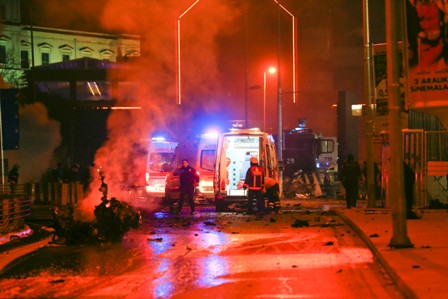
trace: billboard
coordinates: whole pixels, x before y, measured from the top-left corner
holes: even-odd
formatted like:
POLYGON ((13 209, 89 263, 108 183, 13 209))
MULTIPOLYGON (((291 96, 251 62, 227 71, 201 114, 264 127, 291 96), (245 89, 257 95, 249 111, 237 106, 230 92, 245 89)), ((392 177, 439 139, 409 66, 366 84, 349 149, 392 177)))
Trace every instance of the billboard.
MULTIPOLYGON (((374 103, 376 108, 375 113, 375 134, 379 135, 388 131, 388 99, 387 76, 386 44, 375 44, 373 47, 373 55, 374 87, 374 103)), ((405 95, 403 83, 403 69, 401 66, 400 72, 401 76, 399 80, 400 82, 401 105, 403 110, 406 110, 405 95)), ((400 50, 398 58, 402 62, 402 55, 400 50)), ((406 119, 403 115, 403 124, 406 124, 406 119)), ((399 48, 402 48, 400 43, 399 48)))
POLYGON ((407 41, 408 47, 407 56, 409 67, 408 75, 409 95, 409 107, 415 109, 448 106, 448 4, 443 4, 447 1, 431 0, 406 0, 407 26, 407 41))

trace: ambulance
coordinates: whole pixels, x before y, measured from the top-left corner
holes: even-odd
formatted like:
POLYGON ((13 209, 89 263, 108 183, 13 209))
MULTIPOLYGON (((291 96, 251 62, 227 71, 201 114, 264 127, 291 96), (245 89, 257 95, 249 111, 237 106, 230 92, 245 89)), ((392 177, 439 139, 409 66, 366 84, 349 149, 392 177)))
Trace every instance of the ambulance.
POLYGON ((218 138, 213 185, 215 200, 216 211, 221 212, 227 210, 230 204, 242 204, 247 206, 247 191, 243 189, 243 185, 246 173, 250 165, 250 157, 256 157, 264 171, 266 177, 271 177, 278 182, 278 165, 274 139, 271 135, 256 128, 250 129, 232 129, 228 132, 220 134, 218 138))
POLYGON ((146 179, 146 194, 151 197, 158 197, 163 198, 165 195, 165 179, 168 174, 173 171, 175 167, 176 149, 178 142, 174 141, 169 141, 162 137, 154 137, 149 142, 149 146, 147 162, 146 179))
POLYGON ((199 185, 196 190, 196 195, 198 200, 205 200, 208 202, 213 202, 214 198, 213 183, 214 167, 216 152, 218 137, 218 133, 211 133, 200 134, 199 144, 198 145, 195 169, 199 173, 200 179, 199 185))

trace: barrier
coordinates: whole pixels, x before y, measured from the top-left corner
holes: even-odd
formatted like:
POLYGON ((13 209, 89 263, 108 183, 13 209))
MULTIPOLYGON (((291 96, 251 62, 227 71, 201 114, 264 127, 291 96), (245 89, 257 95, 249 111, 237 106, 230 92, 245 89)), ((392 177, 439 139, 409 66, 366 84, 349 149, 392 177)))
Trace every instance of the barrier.
POLYGON ((23 190, 23 196, 28 199, 34 204, 40 205, 43 204, 53 205, 58 207, 65 206, 68 204, 75 204, 79 202, 83 199, 84 194, 83 185, 78 182, 74 182, 72 183, 33 183, 25 184, 23 190))
POLYGON ((15 197, 7 199, 3 199, 0 208, 0 234, 5 234, 16 231, 24 226, 25 218, 30 215, 30 211, 31 201, 22 197, 15 197))

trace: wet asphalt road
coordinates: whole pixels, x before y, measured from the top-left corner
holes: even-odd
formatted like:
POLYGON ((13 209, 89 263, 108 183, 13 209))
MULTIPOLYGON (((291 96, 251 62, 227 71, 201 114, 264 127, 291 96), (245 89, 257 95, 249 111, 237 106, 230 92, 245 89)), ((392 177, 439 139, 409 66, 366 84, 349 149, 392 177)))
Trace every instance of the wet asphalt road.
POLYGON ((278 214, 271 214, 258 217, 237 212, 215 213, 213 207, 201 206, 199 215, 191 216, 187 207, 180 216, 170 213, 168 209, 155 212, 142 211, 144 222, 139 228, 129 232, 121 243, 96 245, 49 245, 17 260, 8 266, 0 276, 0 298, 84 298, 88 297, 103 298, 318 298, 401 298, 399 292, 375 261, 372 254, 362 242, 340 219, 328 212, 291 209, 278 214))

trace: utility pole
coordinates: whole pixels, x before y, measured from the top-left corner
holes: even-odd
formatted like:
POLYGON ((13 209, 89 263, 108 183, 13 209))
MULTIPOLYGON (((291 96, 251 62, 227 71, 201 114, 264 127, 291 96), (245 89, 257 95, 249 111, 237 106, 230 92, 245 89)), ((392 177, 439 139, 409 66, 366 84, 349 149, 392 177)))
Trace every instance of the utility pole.
POLYGON ((277 151, 279 167, 279 193, 280 199, 283 195, 283 151, 283 101, 282 97, 281 76, 281 33, 281 22, 280 17, 281 7, 278 1, 278 55, 277 59, 278 59, 277 65, 278 73, 277 79, 278 81, 278 138, 277 151))
MULTIPOLYGON (((4 160, 3 141, 3 127, 2 110, 1 103, 2 105, 1 90, 0 92, 0 148, 1 170, 1 183, 4 187, 5 185, 5 169, 4 160)), ((2 195, 3 195, 4 189, 3 187, 2 191, 2 195)))
POLYGON ((390 161, 388 192, 390 197, 392 216, 393 235, 388 246, 395 248, 409 248, 413 246, 407 235, 406 208, 404 194, 403 159, 402 130, 400 97, 399 68, 401 61, 398 56, 398 39, 400 32, 401 9, 404 7, 403 0, 386 0, 386 43, 388 94, 388 106, 390 161))
POLYGON ((374 118, 373 99, 372 67, 373 63, 372 46, 370 38, 369 9, 369 0, 364 0, 363 3, 364 38, 364 61, 365 81, 366 101, 367 99, 366 112, 366 146, 367 144, 366 152, 367 198, 367 208, 374 208, 376 205, 376 190, 373 153, 374 118))
POLYGON ((248 67, 248 7, 247 0, 244 1, 245 19, 245 108, 244 112, 245 126, 247 128, 249 128, 248 117, 248 67))

